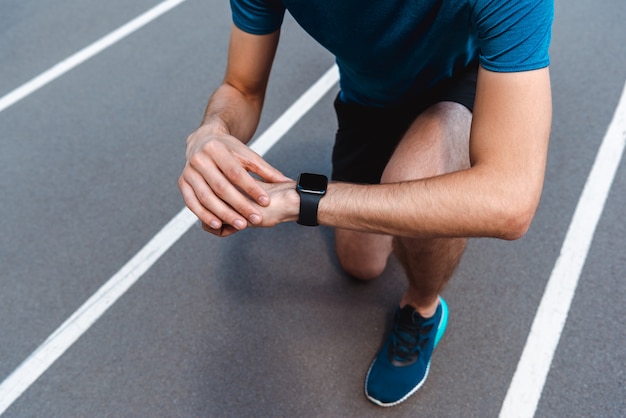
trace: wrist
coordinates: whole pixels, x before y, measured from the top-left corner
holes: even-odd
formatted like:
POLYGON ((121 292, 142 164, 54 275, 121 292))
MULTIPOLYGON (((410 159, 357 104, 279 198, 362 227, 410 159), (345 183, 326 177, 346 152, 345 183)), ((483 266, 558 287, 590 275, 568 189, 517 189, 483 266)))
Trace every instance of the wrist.
POLYGON ((292 222, 298 219, 300 199, 298 194, 295 189, 296 185, 295 181, 289 181, 278 183, 261 183, 270 197, 270 204, 265 207, 258 207, 263 219, 263 223, 255 226, 271 227, 284 222, 292 222))
POLYGON ((298 220, 300 208, 300 197, 296 189, 296 182, 292 182, 294 183, 290 183, 290 186, 287 191, 286 196, 286 206, 285 204, 286 212, 286 222, 295 222, 298 220))
POLYGON ((308 173, 301 173, 298 178, 296 190, 300 197, 298 224, 308 226, 315 226, 319 225, 318 218, 318 207, 320 201, 326 193, 328 182, 328 178, 324 175, 308 173))
POLYGON ((203 148, 205 144, 216 138, 223 137, 228 134, 228 128, 222 123, 216 121, 214 122, 207 122, 198 127, 195 131, 188 136, 186 140, 186 154, 187 160, 190 160, 192 156, 203 148))
POLYGON ((190 137, 192 140, 194 136, 198 136, 205 137, 214 136, 231 135, 228 127, 222 119, 218 118, 210 118, 212 119, 205 120, 196 130, 190 137))

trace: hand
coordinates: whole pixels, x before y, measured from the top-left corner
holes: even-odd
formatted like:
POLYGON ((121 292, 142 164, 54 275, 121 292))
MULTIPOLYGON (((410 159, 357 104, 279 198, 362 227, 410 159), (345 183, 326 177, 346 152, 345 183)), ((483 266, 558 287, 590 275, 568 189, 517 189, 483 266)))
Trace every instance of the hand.
MULTIPOLYGON (((258 181, 259 185, 264 188, 270 197, 270 205, 265 207, 261 206, 256 206, 262 215, 262 222, 256 224, 248 223, 246 227, 259 227, 263 228, 275 226, 283 222, 296 221, 298 217, 300 200, 295 188, 296 182, 292 180, 279 183, 267 183, 258 181)), ((238 229, 224 223, 221 229, 214 229, 209 225, 202 223, 203 229, 211 234, 222 237, 230 236, 239 231, 238 229)))
POLYGON ((262 213, 262 223, 250 226, 261 227, 272 227, 284 222, 297 221, 300 208, 300 197, 296 189, 296 183, 293 179, 288 181, 277 183, 269 183, 258 181, 258 183, 266 192, 270 197, 271 203, 265 207, 258 206, 258 210, 262 213))
POLYGON ((270 165, 243 143, 225 132, 205 124, 187 138, 187 162, 179 179, 178 184, 185 202, 189 208, 201 221, 205 229, 220 236, 226 236, 243 229, 249 224, 260 225, 263 221, 262 208, 270 205, 270 197, 261 184, 250 173, 255 174, 268 183, 290 181, 284 175, 270 165))

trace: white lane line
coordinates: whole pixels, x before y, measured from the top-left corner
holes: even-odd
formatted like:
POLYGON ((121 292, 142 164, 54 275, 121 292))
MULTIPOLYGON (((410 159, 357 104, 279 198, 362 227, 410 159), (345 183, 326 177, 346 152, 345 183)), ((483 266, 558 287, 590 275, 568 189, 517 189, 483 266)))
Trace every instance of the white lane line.
MULTIPOLYGON (((198 219, 188 209, 184 208, 166 225, 129 261, 53 333, 0 384, 0 416, 68 349, 164 254, 198 219)), ((305 114, 338 82, 338 68, 334 65, 295 102, 252 144, 251 148, 261 155, 265 154, 305 114)))
POLYGON ((570 307, 594 234, 626 145, 626 84, 616 111, 600 147, 595 161, 578 203, 559 255, 548 282, 515 373, 500 412, 500 418, 521 417, 533 417, 535 413, 570 307))
POLYGON ((11 106, 49 83, 121 40, 172 9, 187 0, 166 0, 93 43, 60 62, 54 66, 0 98, 0 112, 11 106))

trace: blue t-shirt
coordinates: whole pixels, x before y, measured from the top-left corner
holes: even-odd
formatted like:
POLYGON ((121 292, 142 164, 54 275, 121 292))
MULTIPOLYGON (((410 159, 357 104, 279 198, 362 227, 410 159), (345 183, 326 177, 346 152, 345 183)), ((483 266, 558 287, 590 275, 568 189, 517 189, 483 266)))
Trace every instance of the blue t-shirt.
POLYGON ((335 55, 340 72, 340 83, 343 100, 373 106, 384 106, 409 100, 477 60, 486 69, 499 72, 512 72, 539 69, 549 65, 549 48, 553 15, 553 0, 230 0, 234 24, 242 30, 254 34, 268 34, 280 28, 286 10, 317 41, 335 55))

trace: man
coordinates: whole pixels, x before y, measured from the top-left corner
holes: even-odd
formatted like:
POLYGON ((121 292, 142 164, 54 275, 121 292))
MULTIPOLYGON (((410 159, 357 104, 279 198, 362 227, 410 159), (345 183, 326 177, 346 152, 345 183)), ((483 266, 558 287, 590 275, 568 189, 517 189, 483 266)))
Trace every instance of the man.
POLYGON ((369 400, 386 407, 402 402, 421 387, 428 374, 432 352, 446 329, 448 309, 440 294, 461 258, 467 237, 495 237, 510 240, 519 238, 527 231, 539 202, 543 183, 551 119, 551 99, 548 66, 553 5, 551 0, 307 0, 231 0, 233 21, 227 69, 223 83, 211 96, 202 125, 187 139, 187 163, 178 183, 187 206, 200 218, 206 231, 219 236, 228 236, 247 227, 266 227, 293 220, 306 225, 322 224, 335 228, 336 252, 343 269, 353 277, 368 280, 380 275, 393 251, 405 269, 408 285, 396 312, 392 332, 367 372, 365 392, 369 400), (341 91, 335 102, 339 125, 333 152, 333 181, 327 184, 324 176, 302 173, 297 183, 283 175, 246 146, 257 126, 285 8, 307 32, 335 55, 339 66, 341 91))

